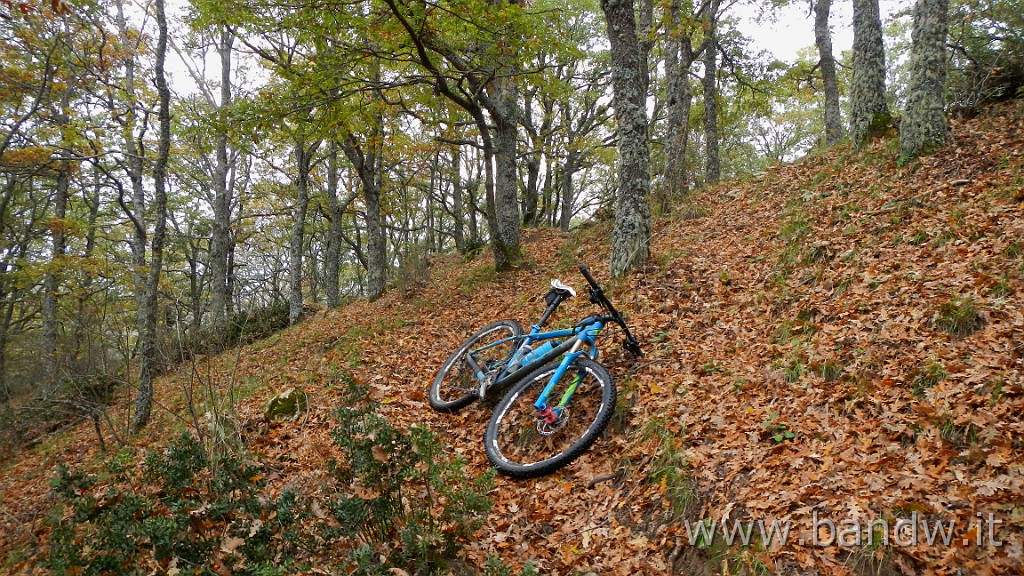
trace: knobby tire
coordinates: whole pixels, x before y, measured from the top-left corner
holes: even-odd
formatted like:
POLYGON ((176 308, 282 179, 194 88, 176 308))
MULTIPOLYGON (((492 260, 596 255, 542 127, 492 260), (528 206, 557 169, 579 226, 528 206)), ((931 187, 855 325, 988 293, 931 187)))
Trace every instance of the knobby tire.
MULTIPOLYGON (((435 377, 429 391, 428 397, 430 406, 439 412, 454 413, 466 407, 478 398, 479 382, 472 370, 466 364, 465 357, 470 350, 505 338, 522 335, 523 331, 522 326, 514 320, 501 320, 483 327, 467 339, 442 365, 435 377)), ((507 362, 519 343, 514 341, 490 349, 474 357, 480 365, 486 369, 491 364, 507 362)))
POLYGON ((548 436, 543 435, 537 427, 537 411, 533 404, 560 363, 554 362, 544 365, 528 375, 508 392, 495 409, 486 430, 484 440, 486 453, 490 461, 501 473, 516 478, 530 478, 549 474, 567 465, 584 453, 598 438, 607 426, 615 410, 616 392, 612 378, 603 366, 587 357, 581 355, 570 365, 548 400, 549 407, 557 404, 566 388, 581 370, 584 375, 577 390, 568 405, 568 415, 565 426, 548 436))

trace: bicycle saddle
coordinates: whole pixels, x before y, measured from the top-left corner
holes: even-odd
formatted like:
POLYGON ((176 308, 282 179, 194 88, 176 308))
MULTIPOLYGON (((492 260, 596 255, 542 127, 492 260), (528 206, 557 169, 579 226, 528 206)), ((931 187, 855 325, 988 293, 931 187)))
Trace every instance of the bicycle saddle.
POLYGON ((571 287, 565 284, 557 279, 551 279, 551 285, 554 289, 568 292, 572 297, 576 297, 577 295, 576 291, 571 287))

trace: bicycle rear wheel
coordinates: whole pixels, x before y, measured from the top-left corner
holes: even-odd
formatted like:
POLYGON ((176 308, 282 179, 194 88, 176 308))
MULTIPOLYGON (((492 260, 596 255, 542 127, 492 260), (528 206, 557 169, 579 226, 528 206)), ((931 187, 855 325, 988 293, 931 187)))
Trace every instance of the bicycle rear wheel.
POLYGON ((511 389, 496 407, 485 432, 485 450, 490 461, 501 473, 517 478, 531 478, 551 473, 565 466, 577 458, 595 442, 607 425, 614 411, 616 392, 611 375, 603 366, 585 356, 580 356, 568 368, 549 398, 551 406, 558 402, 567 388, 579 377, 576 392, 555 424, 547 425, 540 420, 534 403, 559 365, 556 361, 540 367, 511 389))
MULTIPOLYGON (((470 350, 478 349, 503 339, 522 335, 523 330, 520 324, 513 320, 501 320, 486 326, 475 333, 458 348, 439 369, 430 388, 428 397, 431 407, 440 412, 452 413, 462 409, 476 400, 480 383, 473 371, 466 363, 466 357, 470 350)), ((473 355, 475 359, 484 370, 488 370, 498 365, 507 363, 518 346, 519 341, 510 341, 493 347, 473 355)))

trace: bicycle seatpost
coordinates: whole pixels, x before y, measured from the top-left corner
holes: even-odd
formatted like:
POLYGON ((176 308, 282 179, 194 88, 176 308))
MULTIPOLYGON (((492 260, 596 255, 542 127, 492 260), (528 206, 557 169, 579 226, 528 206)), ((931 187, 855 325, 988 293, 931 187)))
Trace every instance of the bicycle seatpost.
POLYGON ((550 303, 549 304, 542 315, 537 324, 538 327, 543 327, 543 326, 549 318, 559 306, 563 298, 561 295, 556 294, 554 298, 550 299, 550 303))

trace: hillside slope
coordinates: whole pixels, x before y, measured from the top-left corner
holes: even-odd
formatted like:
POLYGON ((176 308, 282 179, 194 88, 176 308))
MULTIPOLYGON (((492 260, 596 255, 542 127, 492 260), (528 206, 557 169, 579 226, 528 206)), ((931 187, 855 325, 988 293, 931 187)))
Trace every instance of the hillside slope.
MULTIPOLYGON (((693 199, 707 214, 697 219, 662 219, 656 225, 651 266, 609 286, 612 300, 627 314, 648 355, 634 361, 609 337, 603 359, 618 383, 622 400, 612 428, 585 456, 564 471, 533 481, 500 480, 491 494, 496 506, 465 557, 479 567, 493 553, 518 566, 531 558, 545 574, 713 573, 737 569, 785 574, 844 573, 1022 573, 1024 551, 1024 108, 1018 104, 954 126, 955 143, 935 156, 897 167, 893 142, 880 142, 860 153, 844 148, 702 191, 693 199), (691 545, 686 526, 725 517, 730 521, 789 521, 788 542, 691 545), (899 519, 956 524, 951 543, 895 542, 828 542, 832 525, 894 528, 899 519), (995 519, 996 547, 977 519, 995 519)), ((437 368, 468 333, 495 319, 510 317, 529 325, 539 314, 549 278, 584 285, 573 264, 585 260, 606 283, 608 222, 569 235, 547 230, 527 231, 528 267, 495 278, 485 254, 468 263, 451 256, 434 262, 430 283, 413 290, 393 290, 380 300, 319 313, 299 326, 206 364, 211 382, 236 381, 254 392, 238 407, 250 449, 274 470, 272 484, 315 488, 326 473, 337 388, 323 385, 341 371, 370 386, 385 415, 401 427, 424 422, 447 439, 445 450, 463 455, 478 474, 487 468, 480 440, 490 411, 479 403, 454 416, 433 413, 424 394, 437 368), (308 419, 264 428, 258 422, 266 398, 293 385, 309 391, 313 400, 308 419)), ((37 527, 47 492, 45 478, 56 462, 84 463, 96 456, 85 428, 4 470, 0 483, 0 548, 8 549, 37 527)), ((563 306, 555 323, 569 323, 592 311, 582 297, 563 306)), ((138 445, 160 442, 175 418, 163 413, 138 445)), ((160 390, 177 390, 192 376, 186 370, 164 379, 160 390)))

